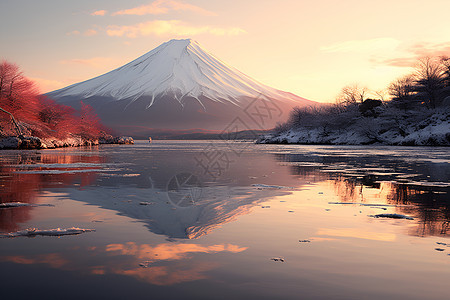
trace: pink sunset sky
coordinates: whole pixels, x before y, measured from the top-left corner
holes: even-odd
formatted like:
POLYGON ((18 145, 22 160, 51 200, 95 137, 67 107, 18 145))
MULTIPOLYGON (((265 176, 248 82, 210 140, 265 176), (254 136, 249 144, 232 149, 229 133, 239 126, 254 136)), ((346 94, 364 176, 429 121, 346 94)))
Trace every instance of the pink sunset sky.
POLYGON ((21 67, 27 76, 38 82, 42 92, 47 92, 100 75, 133 60, 164 42, 174 38, 191 38, 197 41, 207 50, 225 62, 261 82, 276 88, 294 93, 302 97, 321 102, 332 102, 343 86, 358 83, 373 90, 383 90, 393 79, 411 72, 417 58, 429 55, 450 55, 450 17, 450 0, 379 0, 375 1, 365 0, 230 0, 226 1, 188 0, 131 0, 127 1, 93 0, 62 1, 58 0, 16 0, 0 2, 0 57, 16 63, 21 67))

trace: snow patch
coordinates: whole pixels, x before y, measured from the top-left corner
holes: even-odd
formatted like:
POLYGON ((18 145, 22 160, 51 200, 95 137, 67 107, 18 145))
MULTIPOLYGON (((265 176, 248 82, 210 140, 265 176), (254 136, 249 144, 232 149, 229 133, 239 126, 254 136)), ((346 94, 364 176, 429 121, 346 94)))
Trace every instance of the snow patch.
POLYGON ((87 232, 92 232, 96 230, 92 229, 85 229, 74 227, 70 228, 64 229, 59 228, 46 230, 42 230, 35 228, 31 228, 20 231, 13 232, 4 234, 0 234, 0 238, 9 238, 22 237, 27 236, 25 237, 46 236, 59 236, 72 235, 76 235, 87 232))
POLYGON ((9 202, 7 203, 0 203, 0 209, 9 208, 22 207, 26 207, 47 206, 55 206, 51 204, 34 204, 18 202, 9 202))

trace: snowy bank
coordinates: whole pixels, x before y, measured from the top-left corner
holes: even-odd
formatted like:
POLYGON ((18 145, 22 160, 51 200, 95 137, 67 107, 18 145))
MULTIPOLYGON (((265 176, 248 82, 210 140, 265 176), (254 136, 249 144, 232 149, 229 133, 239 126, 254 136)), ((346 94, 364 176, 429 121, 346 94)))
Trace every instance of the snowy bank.
POLYGON ((92 146, 102 144, 134 144, 134 141, 132 137, 116 137, 108 136, 99 140, 95 139, 85 139, 78 137, 70 137, 63 139, 51 138, 41 138, 30 136, 10 136, 6 137, 0 138, 0 149, 49 149, 56 148, 69 147, 92 146))
POLYGON ((341 126, 333 122, 333 120, 317 120, 316 124, 312 124, 297 126, 291 126, 286 129, 260 137, 257 143, 303 144, 358 145, 383 144, 385 145, 426 146, 450 146, 450 107, 440 107, 442 108, 431 110, 410 111, 394 110, 380 110, 379 114, 375 117, 355 116, 346 120, 346 124, 341 126))

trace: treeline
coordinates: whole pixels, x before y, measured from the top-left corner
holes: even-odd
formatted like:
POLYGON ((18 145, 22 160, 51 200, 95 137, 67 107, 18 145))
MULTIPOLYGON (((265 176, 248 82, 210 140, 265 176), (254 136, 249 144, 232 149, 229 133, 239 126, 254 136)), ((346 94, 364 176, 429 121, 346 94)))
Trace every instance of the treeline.
MULTIPOLYGON (((390 116, 400 123, 400 119, 409 117, 419 121, 430 116, 433 110, 444 107, 447 109, 450 105, 450 57, 445 57, 432 58, 428 57, 419 60, 413 73, 395 80, 383 91, 372 91, 356 84, 347 86, 343 88, 333 104, 310 107, 295 108, 291 113, 287 123, 279 124, 275 129, 275 134, 300 127, 311 128, 321 127, 326 135, 326 130, 343 129, 354 123, 356 119, 367 118, 376 118, 380 116, 390 116)), ((400 132, 402 124, 398 124, 400 132)))
POLYGON ((80 138, 86 140, 98 139, 104 129, 92 108, 88 105, 81 103, 81 110, 77 111, 70 107, 64 105, 58 104, 52 100, 40 94, 34 82, 24 76, 18 66, 3 60, 0 64, 0 137, 26 135, 42 138, 49 138, 64 139, 70 137, 80 138))

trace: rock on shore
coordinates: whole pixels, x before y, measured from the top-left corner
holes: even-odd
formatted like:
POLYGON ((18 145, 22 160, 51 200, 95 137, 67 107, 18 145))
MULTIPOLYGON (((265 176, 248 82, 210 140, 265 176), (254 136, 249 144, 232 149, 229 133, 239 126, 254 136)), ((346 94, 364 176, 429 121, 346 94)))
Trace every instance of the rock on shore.
POLYGON ((132 137, 122 136, 118 137, 114 137, 110 135, 103 137, 100 139, 99 140, 99 144, 134 144, 134 141, 132 137))

